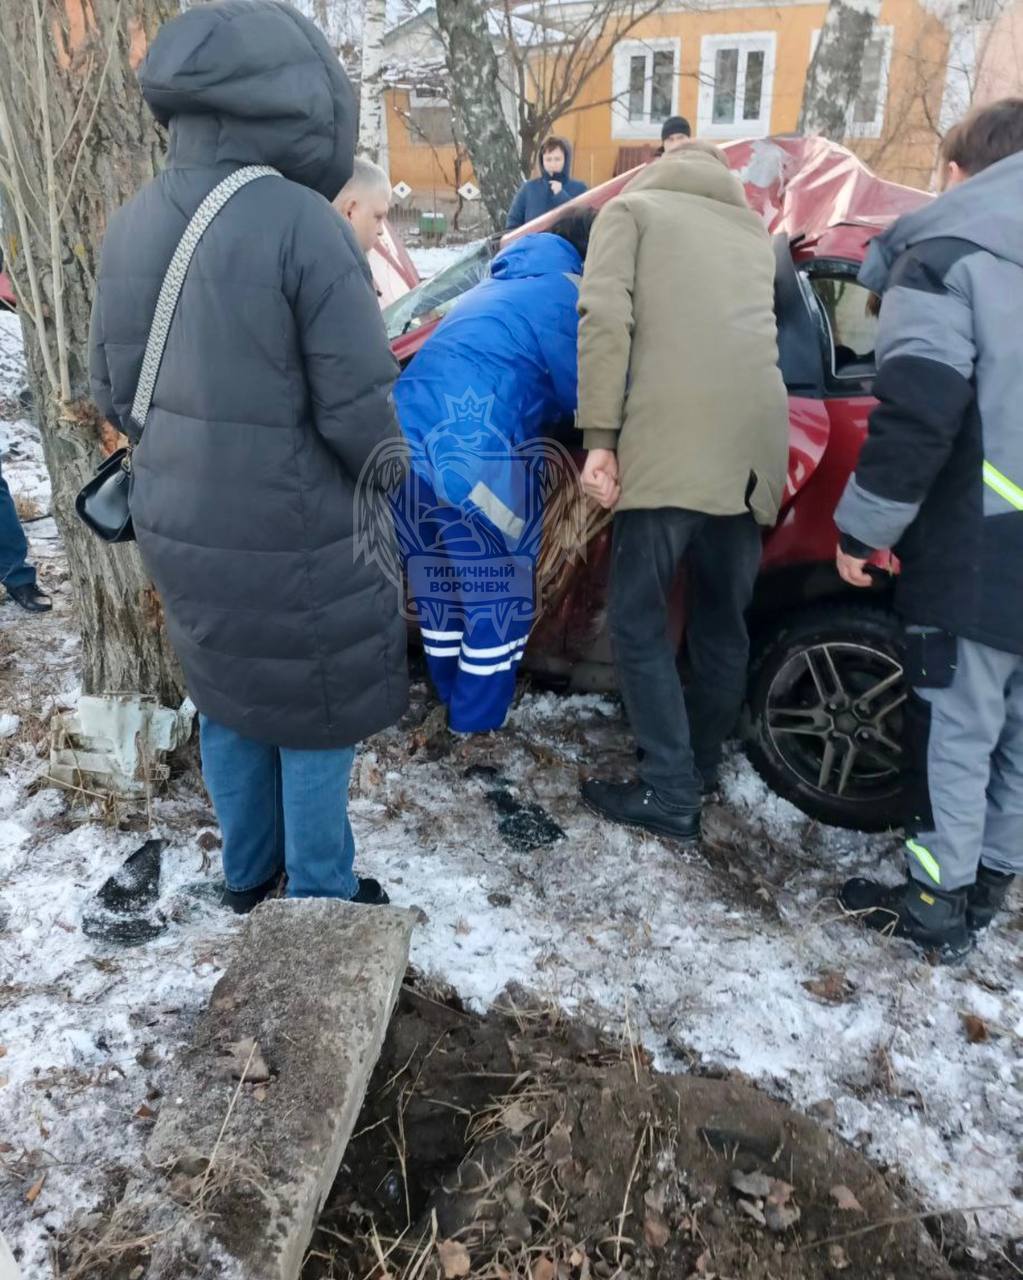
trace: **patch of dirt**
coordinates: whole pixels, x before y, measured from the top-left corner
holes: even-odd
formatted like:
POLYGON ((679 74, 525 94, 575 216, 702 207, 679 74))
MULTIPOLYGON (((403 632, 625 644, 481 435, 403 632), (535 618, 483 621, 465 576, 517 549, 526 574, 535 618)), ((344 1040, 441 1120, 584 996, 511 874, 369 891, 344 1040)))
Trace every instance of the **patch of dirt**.
POLYGON ((593 1029, 512 991, 485 1018, 464 1012, 455 998, 440 999, 427 988, 405 987, 340 1176, 326 1205, 304 1269, 303 1280, 616 1280, 832 1280, 920 1280, 952 1274, 915 1212, 864 1158, 829 1131, 739 1080, 659 1075, 638 1045, 606 1041, 593 1029))

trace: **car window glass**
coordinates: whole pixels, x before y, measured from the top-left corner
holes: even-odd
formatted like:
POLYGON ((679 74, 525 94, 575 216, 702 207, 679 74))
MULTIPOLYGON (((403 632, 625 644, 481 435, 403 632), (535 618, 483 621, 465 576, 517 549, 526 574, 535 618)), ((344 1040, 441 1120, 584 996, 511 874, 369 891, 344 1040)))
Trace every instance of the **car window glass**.
POLYGON ((872 294, 852 277, 813 274, 811 278, 813 289, 827 320, 832 344, 832 375, 838 378, 861 379, 872 375, 876 368, 875 350, 878 321, 870 306, 872 294))
POLYGON ((405 333, 446 314, 468 290, 488 276, 493 247, 490 241, 482 241, 468 247, 463 255, 384 309, 382 313, 389 341, 405 333))

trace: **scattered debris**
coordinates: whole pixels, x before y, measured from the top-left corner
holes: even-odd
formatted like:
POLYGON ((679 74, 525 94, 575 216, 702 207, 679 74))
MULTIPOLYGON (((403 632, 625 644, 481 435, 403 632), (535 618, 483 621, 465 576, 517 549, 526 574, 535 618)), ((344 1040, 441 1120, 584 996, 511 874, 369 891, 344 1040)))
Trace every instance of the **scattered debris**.
POLYGON ((487 792, 487 798, 499 813, 498 830, 509 846, 517 852, 529 852, 535 849, 549 846, 566 838, 564 830, 554 821, 539 804, 520 802, 509 790, 501 788, 487 792))
POLYGON ((565 1164, 572 1159, 572 1142, 570 1128, 562 1121, 558 1121, 551 1128, 544 1141, 544 1154, 549 1163, 556 1166, 565 1164))
POLYGON ((96 901, 105 910, 117 913, 128 914, 144 911, 158 900, 162 853, 166 844, 163 839, 148 841, 128 857, 119 871, 105 881, 96 895, 96 901))
POLYGON ((824 1002, 831 1004, 842 1004, 848 1002, 855 993, 856 989, 844 972, 829 970, 822 972, 817 978, 805 981, 801 984, 809 993, 824 1002))
POLYGON ((832 1128, 836 1125, 838 1118, 837 1106, 833 1099, 826 1098, 811 1104, 807 1109, 807 1113, 824 1125, 832 1128))
POLYGON ((662 1249, 667 1243, 671 1234, 667 1221, 660 1212, 654 1209, 648 1209, 644 1219, 644 1238, 647 1244, 656 1249, 662 1249))
POLYGON ((456 1278, 469 1276, 471 1269, 471 1259, 468 1251, 462 1243, 454 1240, 445 1240, 438 1243, 436 1247, 438 1257, 445 1280, 456 1280, 456 1278))
POLYGON ((863 1207, 850 1189, 844 1185, 839 1184, 832 1187, 830 1193, 840 1211, 863 1213, 863 1207))
POLYGON ((730 1184, 737 1192, 755 1199, 765 1199, 771 1194, 772 1180, 760 1171, 745 1173, 739 1170, 733 1170, 730 1175, 730 1184))
POLYGON ((197 708, 188 699, 176 710, 159 706, 153 698, 134 694, 112 694, 103 696, 81 695, 74 710, 55 714, 52 720, 49 781, 74 791, 87 790, 98 794, 126 798, 145 798, 169 778, 168 754, 189 741, 197 708))
POLYGON ((232 1078, 240 1080, 247 1084, 267 1083, 271 1078, 271 1074, 257 1041, 252 1038, 243 1038, 224 1046, 228 1058, 227 1071, 232 1078))
POLYGON ((90 938, 120 946, 130 947, 142 945, 158 937, 166 930, 168 922, 162 913, 154 909, 160 895, 161 858, 166 842, 160 838, 148 841, 127 858, 120 869, 103 883, 90 905, 85 908, 82 919, 83 932, 90 938))
POLYGON ((767 1224, 765 1216, 762 1210, 756 1203, 740 1198, 737 1203, 740 1211, 755 1221, 758 1225, 766 1227, 767 1224))
POLYGON ((986 1043, 990 1038, 990 1030, 988 1025, 980 1016, 970 1013, 964 1013, 960 1015, 966 1037, 969 1043, 974 1044, 986 1043))

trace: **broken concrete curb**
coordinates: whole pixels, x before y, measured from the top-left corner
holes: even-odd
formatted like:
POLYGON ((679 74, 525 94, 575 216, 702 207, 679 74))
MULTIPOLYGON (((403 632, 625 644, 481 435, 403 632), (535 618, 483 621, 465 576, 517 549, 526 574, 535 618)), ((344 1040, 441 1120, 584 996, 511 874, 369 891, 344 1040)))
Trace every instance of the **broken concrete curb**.
POLYGON ((190 1045, 182 1051, 145 1154, 152 1178, 130 1183, 119 1211, 139 1236, 152 1237, 146 1280, 239 1276, 249 1280, 296 1280, 323 1202, 333 1183, 376 1064, 407 965, 413 921, 409 912, 391 908, 366 908, 330 899, 265 902, 250 916, 234 956, 198 1022, 190 1045))

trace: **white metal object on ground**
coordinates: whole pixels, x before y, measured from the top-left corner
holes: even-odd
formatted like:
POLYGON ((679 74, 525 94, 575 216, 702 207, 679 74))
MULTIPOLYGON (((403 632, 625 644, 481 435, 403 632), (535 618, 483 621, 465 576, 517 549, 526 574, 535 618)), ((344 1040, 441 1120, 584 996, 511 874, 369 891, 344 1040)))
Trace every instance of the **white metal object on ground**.
POLYGON ((165 755, 185 743, 191 732, 196 709, 188 698, 177 711, 163 707, 150 698, 133 695, 82 696, 75 711, 55 714, 51 728, 50 780, 64 787, 124 797, 145 795, 170 775, 165 755))

